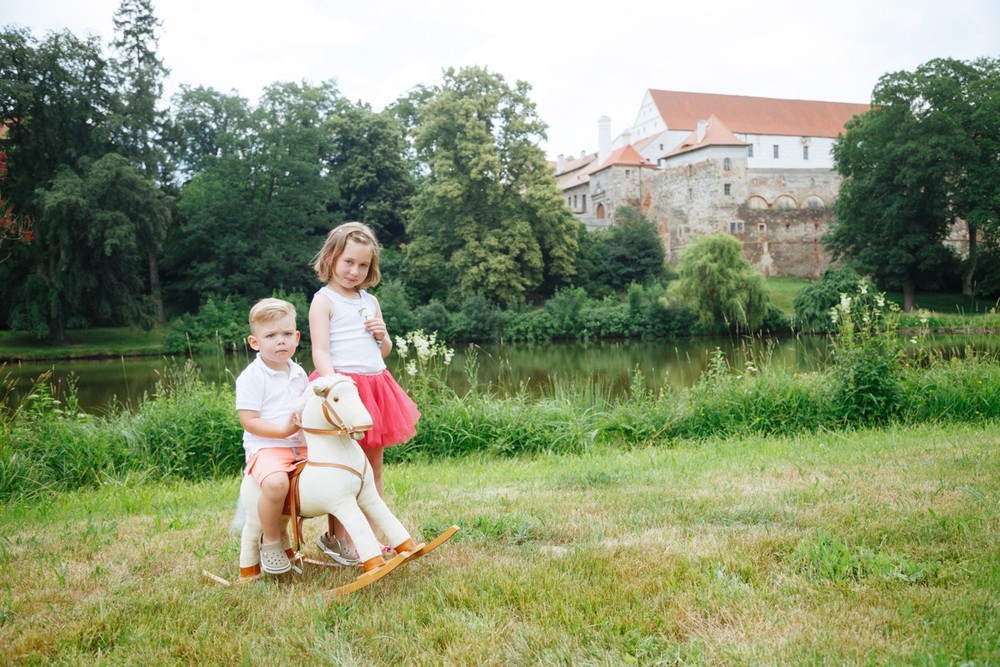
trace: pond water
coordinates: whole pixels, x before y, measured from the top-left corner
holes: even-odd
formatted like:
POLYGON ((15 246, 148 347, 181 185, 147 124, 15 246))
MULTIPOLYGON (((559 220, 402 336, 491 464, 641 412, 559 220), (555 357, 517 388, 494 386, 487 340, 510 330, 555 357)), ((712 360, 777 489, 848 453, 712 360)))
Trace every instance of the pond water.
MULTIPOLYGON (((447 383, 461 395, 469 388, 473 366, 479 388, 489 387, 502 395, 523 390, 534 396, 549 393, 555 384, 611 397, 618 396, 629 388, 636 370, 640 371, 647 389, 655 390, 665 387, 679 389, 692 386, 709 366, 715 350, 721 350, 731 367, 777 365, 797 373, 816 370, 828 362, 829 340, 822 336, 805 336, 796 338, 770 339, 705 338, 674 341, 616 341, 458 346, 447 372, 447 383)), ((26 390, 32 379, 49 370, 52 374, 49 382, 60 393, 69 383, 74 382, 81 407, 88 412, 100 413, 116 402, 134 406, 145 396, 153 396, 157 382, 168 368, 184 364, 184 356, 30 362, 11 362, 0 370, 1 392, 11 379, 16 380, 15 390, 26 390)), ((193 360, 206 380, 233 386, 235 378, 250 359, 246 354, 224 355, 220 353, 197 356, 193 360)), ((977 350, 996 354, 1000 344, 995 336, 940 340, 935 344, 949 354, 960 354, 970 340, 977 350)), ((395 352, 388 359, 390 369, 405 387, 405 373, 395 352)), ((296 360, 309 372, 313 368, 307 351, 301 351, 296 360)))

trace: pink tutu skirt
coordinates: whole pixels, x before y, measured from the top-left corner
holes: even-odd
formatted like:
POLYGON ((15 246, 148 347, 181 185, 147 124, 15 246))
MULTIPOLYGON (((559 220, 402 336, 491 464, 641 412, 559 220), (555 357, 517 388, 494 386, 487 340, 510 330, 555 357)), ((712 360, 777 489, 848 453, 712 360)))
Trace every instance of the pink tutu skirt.
MULTIPOLYGON (((373 426, 359 442, 362 448, 388 447, 406 442, 416 434, 415 427, 421 415, 416 405, 395 380, 388 369, 376 374, 340 373, 353 379, 357 387, 361 401, 372 417, 373 426)), ((318 373, 314 372, 309 376, 310 381, 318 377, 318 373)))

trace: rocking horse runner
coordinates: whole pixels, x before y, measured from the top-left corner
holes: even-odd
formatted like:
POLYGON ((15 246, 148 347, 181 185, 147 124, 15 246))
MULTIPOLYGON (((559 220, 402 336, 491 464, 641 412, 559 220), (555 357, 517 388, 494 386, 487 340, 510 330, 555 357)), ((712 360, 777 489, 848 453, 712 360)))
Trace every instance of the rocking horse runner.
MULTIPOLYGON (((301 400, 301 422, 308 446, 308 460, 303 464, 292 485, 299 494, 290 494, 289 511, 295 540, 284 546, 294 555, 301 540, 301 523, 303 519, 331 514, 342 522, 355 543, 364 572, 352 583, 334 590, 338 593, 356 590, 384 576, 404 562, 422 556, 445 542, 459 530, 457 526, 451 527, 428 544, 416 543, 409 533, 392 513, 378 494, 367 460, 357 441, 371 425, 370 415, 364 407, 350 378, 337 375, 318 378, 310 383, 301 400), (387 562, 369 520, 386 536, 397 555, 387 562)), ((241 576, 253 577, 260 572, 260 521, 255 510, 261 489, 251 477, 245 477, 241 488, 240 503, 246 515, 242 536, 240 562, 241 576)))

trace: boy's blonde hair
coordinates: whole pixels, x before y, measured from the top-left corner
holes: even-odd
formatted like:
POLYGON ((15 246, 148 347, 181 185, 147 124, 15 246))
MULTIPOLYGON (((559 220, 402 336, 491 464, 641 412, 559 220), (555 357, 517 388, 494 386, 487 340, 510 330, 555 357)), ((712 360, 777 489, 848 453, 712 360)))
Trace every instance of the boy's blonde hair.
POLYGON ((343 252, 349 240, 368 246, 372 249, 372 259, 366 277, 358 287, 362 288, 373 287, 380 282, 379 255, 382 248, 373 230, 366 224, 359 222, 347 222, 338 226, 329 232, 321 249, 313 261, 313 267, 319 280, 327 284, 334 278, 334 268, 336 261, 343 252))
POLYGON ((260 300, 251 308, 249 315, 249 324, 252 333, 257 326, 275 321, 290 314, 294 319, 296 315, 296 308, 290 303, 281 299, 268 297, 260 300))

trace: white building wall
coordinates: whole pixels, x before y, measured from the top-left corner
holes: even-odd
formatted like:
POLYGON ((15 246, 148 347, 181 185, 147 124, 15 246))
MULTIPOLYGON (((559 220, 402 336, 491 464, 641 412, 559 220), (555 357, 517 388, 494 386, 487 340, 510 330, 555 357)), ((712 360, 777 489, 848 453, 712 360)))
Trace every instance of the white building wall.
POLYGON ((775 135, 735 134, 740 139, 753 146, 753 156, 748 158, 748 167, 758 169, 834 169, 832 150, 834 139, 823 137, 810 137, 775 135), (803 146, 809 146, 809 157, 805 160, 803 153, 803 146), (774 145, 779 146, 779 158, 774 157, 774 145))
POLYGON ((631 137, 633 142, 640 139, 644 138, 667 129, 648 89, 644 95, 635 121, 631 129, 631 137))

